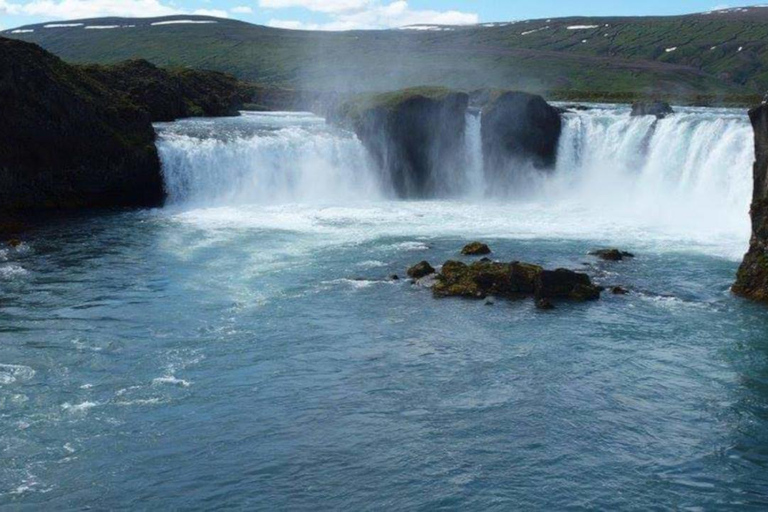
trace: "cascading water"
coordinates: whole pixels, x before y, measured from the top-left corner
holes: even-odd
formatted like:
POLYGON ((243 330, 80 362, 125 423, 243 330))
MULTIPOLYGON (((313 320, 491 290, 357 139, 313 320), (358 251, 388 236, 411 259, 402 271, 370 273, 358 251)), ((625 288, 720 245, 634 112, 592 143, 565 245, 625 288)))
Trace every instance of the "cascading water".
POLYGON ((658 121, 652 117, 632 118, 623 110, 605 108, 583 113, 566 115, 556 171, 545 186, 545 193, 554 197, 578 198, 582 203, 620 214, 664 218, 666 222, 715 223, 730 229, 747 230, 752 185, 751 166, 754 159, 753 132, 744 113, 733 110, 683 109, 679 113, 658 121))
MULTIPOLYGON (((560 211, 589 211, 594 220, 618 218, 631 219, 634 225, 656 223, 703 232, 708 223, 746 238, 751 190, 751 165, 754 155, 752 130, 744 113, 736 110, 679 109, 679 113, 659 121, 652 117, 631 118, 626 108, 598 107, 588 111, 566 114, 556 169, 551 173, 521 169, 514 184, 514 194, 505 199, 489 189, 483 170, 480 116, 468 114, 462 162, 436 170, 438 183, 448 184, 449 196, 471 202, 489 195, 500 202, 534 201, 551 211, 556 205, 560 211)), ((356 136, 328 126, 319 118, 306 114, 249 114, 240 118, 186 121, 159 126, 159 147, 171 204, 191 206, 292 203, 339 203, 393 199, 392 186, 374 167, 356 136)))
POLYGON ((309 114, 247 114, 242 117, 223 120, 192 120, 160 125, 158 146, 163 165, 165 184, 170 203, 177 205, 208 206, 259 203, 304 202, 330 202, 381 198, 386 190, 372 169, 363 147, 354 136, 327 127, 324 121, 309 114))

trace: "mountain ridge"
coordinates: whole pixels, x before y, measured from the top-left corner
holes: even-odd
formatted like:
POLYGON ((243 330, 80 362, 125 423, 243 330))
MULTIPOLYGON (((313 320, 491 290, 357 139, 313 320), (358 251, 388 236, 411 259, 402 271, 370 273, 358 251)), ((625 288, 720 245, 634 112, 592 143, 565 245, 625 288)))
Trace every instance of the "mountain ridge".
POLYGON ((151 18, 96 18, 27 25, 4 31, 1 35, 34 42, 72 63, 112 63, 133 58, 144 58, 157 65, 188 67, 228 72, 244 80, 298 88, 346 92, 402 88, 417 85, 438 85, 462 89, 489 87, 543 91, 598 91, 616 93, 737 95, 764 93, 768 84, 768 7, 744 7, 678 16, 622 17, 574 17, 487 23, 465 26, 421 25, 386 30, 333 32, 293 30, 251 24, 244 21, 203 16, 181 15, 151 18))

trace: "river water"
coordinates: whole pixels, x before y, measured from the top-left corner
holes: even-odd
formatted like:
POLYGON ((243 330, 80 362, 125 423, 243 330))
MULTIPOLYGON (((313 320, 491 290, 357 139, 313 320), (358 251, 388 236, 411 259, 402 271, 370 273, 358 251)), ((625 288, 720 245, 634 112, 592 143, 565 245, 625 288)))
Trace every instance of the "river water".
POLYGON ((626 108, 601 107, 567 116, 556 170, 547 177, 512 168, 509 191, 488 190, 483 181, 478 119, 468 120, 466 164, 450 170, 451 193, 428 200, 394 197, 386 177, 377 174, 355 137, 302 114, 249 114, 239 118, 189 121, 158 125, 169 203, 164 209, 63 217, 31 232, 21 247, 0 249, 0 508, 352 510, 432 509, 765 509, 768 497, 768 311, 728 293, 748 241, 752 135, 744 111, 685 109, 666 120, 630 119, 626 108), (622 285, 632 292, 588 304, 561 303, 554 312, 538 312, 530 301, 493 303, 432 298, 430 291, 388 277, 423 259, 439 265, 475 238, 491 244, 495 258, 583 270, 605 286, 622 285), (606 264, 586 255, 591 249, 616 245, 637 254, 635 260, 606 264))

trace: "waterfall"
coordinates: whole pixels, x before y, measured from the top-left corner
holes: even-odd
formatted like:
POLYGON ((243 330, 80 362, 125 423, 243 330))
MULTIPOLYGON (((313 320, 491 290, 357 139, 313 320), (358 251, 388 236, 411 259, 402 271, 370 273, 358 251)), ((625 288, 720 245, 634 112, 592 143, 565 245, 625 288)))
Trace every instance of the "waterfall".
POLYGON ((192 120, 158 125, 158 147, 162 162, 166 190, 171 204, 202 206, 256 203, 304 202, 320 203, 379 198, 386 194, 387 189, 374 171, 361 144, 353 135, 329 128, 322 120, 308 114, 247 114, 242 117, 213 120, 192 120))
MULTIPOLYGON (((739 232, 748 230, 748 211, 752 188, 751 165, 754 158, 753 133, 745 113, 734 110, 686 109, 661 121, 651 117, 631 118, 626 108, 606 107, 565 115, 556 168, 550 172, 519 169, 509 195, 499 196, 498 190, 490 191, 484 175, 480 115, 468 114, 462 156, 442 169, 434 169, 436 180, 443 187, 437 197, 477 200, 490 196, 508 203, 525 200, 589 210, 602 217, 619 216, 650 221, 658 219, 684 227, 688 223, 698 228, 710 222, 739 232)), ((170 203, 196 207, 253 203, 341 203, 393 199, 392 184, 375 168, 360 141, 353 134, 328 126, 323 120, 308 114, 282 114, 248 114, 239 118, 190 120, 158 125, 158 143, 170 203)))
POLYGON ((557 168, 546 184, 544 193, 556 197, 577 197, 585 204, 623 214, 674 219, 684 222, 731 224, 735 229, 745 229, 752 191, 753 133, 746 115, 733 110, 687 109, 661 120, 652 117, 630 118, 626 112, 611 108, 567 115, 559 148, 557 168))

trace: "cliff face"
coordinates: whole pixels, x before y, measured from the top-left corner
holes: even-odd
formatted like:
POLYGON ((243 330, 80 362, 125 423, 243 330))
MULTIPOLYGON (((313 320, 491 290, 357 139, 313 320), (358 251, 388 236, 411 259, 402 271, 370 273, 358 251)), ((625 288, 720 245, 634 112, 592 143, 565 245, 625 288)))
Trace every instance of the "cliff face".
POLYGON ((440 89, 413 89, 361 99, 341 105, 330 118, 338 123, 352 128, 365 146, 374 160, 391 181, 393 188, 399 197, 411 198, 433 197, 446 187, 438 181, 436 170, 445 165, 456 165, 462 149, 466 124, 466 114, 469 98, 467 94, 440 89))
POLYGON ((131 60, 111 66, 90 65, 81 67, 84 72, 110 89, 126 94, 137 105, 144 107, 149 112, 153 122, 170 121, 187 117, 207 117, 236 116, 249 95, 246 86, 231 75, 217 72, 186 69, 161 69, 145 60, 131 60))
POLYGON ((508 181, 506 174, 527 163, 538 169, 548 169, 555 166, 557 149, 562 129, 562 121, 559 111, 550 105, 540 96, 519 92, 504 92, 488 101, 482 110, 482 143, 486 175, 491 183, 497 178, 503 181, 508 181))
POLYGON ((48 209, 116 206, 149 206, 161 204, 164 197, 159 158, 154 144, 155 136, 149 115, 122 95, 114 93, 82 72, 32 44, 0 38, 0 110, 4 118, 0 126, 0 210, 43 210, 48 209))
POLYGON ((768 302, 768 105, 764 105, 752 110, 749 114, 755 135, 755 144, 756 160, 754 166, 754 183, 753 200, 751 209, 752 233, 750 248, 739 270, 736 283, 732 289, 738 295, 758 301, 768 302))

